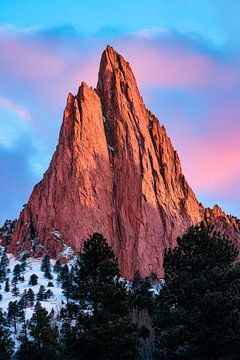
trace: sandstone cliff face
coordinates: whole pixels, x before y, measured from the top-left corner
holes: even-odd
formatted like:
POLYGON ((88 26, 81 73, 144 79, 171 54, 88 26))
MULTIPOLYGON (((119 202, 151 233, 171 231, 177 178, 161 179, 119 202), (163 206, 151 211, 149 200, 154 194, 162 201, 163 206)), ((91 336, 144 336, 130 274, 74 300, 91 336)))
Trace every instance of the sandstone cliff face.
MULTIPOLYGON (((93 90, 83 82, 76 97, 69 93, 57 147, 49 167, 42 180, 34 189, 27 205, 23 210, 17 223, 10 250, 17 254, 24 251, 29 251, 35 256, 46 253, 53 257, 63 257, 65 246, 70 246, 76 251, 80 250, 84 240, 94 232, 101 232, 113 247, 119 261, 122 274, 130 278, 137 269, 143 275, 147 275, 152 271, 157 272, 159 276, 163 276, 162 270, 163 250, 167 247, 173 247, 176 242, 176 237, 182 234, 189 226, 198 222, 203 218, 203 210, 183 176, 179 159, 164 128, 154 116, 146 108, 138 90, 134 76, 128 63, 111 47, 107 47, 102 56, 97 89, 93 90)), ((205 212, 205 219, 212 217, 210 210, 205 212)))
POLYGON ((114 232, 117 236, 116 249, 120 260, 121 268, 126 274, 131 275, 138 268, 144 275, 162 268, 162 254, 165 247, 174 246, 177 235, 181 234, 191 224, 200 221, 200 207, 192 191, 182 175, 181 166, 177 155, 173 148, 164 128, 154 116, 146 109, 139 93, 135 79, 128 63, 118 54, 112 48, 108 48, 103 54, 100 65, 99 78, 97 89, 102 103, 104 117, 108 134, 108 140, 112 148, 111 160, 113 172, 113 188, 114 232))
POLYGON ((112 227, 111 186, 112 174, 102 115, 100 99, 94 90, 82 83, 77 96, 68 95, 67 104, 65 109, 63 122, 60 132, 58 145, 48 169, 42 181, 35 186, 27 206, 21 212, 14 235, 11 249, 17 253, 30 249, 35 254, 47 253, 52 257, 57 257, 64 249, 64 244, 72 246, 76 251, 80 250, 82 241, 92 233, 93 229, 104 234, 109 239, 113 238, 112 227))
POLYGON ((207 223, 214 226, 214 229, 224 235, 228 236, 231 241, 233 241, 236 246, 240 249, 240 220, 233 216, 228 215, 217 205, 216 205, 212 208, 214 209, 206 208, 204 212, 204 216, 203 220, 207 223))

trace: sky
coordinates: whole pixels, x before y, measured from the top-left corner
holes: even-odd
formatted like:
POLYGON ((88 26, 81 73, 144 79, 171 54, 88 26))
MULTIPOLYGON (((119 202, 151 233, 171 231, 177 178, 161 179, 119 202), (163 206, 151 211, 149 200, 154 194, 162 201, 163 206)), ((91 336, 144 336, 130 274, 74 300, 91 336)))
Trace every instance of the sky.
POLYGON ((75 93, 83 80, 95 88, 101 53, 107 45, 111 45, 130 62, 146 105, 165 127, 180 157, 184 174, 199 200, 206 206, 213 206, 216 202, 228 213, 240 217, 240 57, 239 22, 240 0, 202 0, 197 2, 190 0, 124 0, 118 1, 86 0, 0 0, 0 225, 5 219, 16 218, 29 197, 33 187, 42 177, 47 168, 56 145, 68 91, 75 93))

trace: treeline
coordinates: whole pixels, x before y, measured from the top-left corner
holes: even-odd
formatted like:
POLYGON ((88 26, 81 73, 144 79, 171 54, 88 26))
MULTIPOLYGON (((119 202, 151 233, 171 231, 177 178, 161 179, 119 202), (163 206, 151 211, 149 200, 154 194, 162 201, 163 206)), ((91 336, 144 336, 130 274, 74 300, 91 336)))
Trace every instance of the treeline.
MULTIPOLYGON (((165 250, 164 263, 165 278, 158 292, 159 281, 155 274, 143 279, 138 272, 131 283, 121 278, 116 257, 101 234, 95 234, 84 243, 83 251, 78 257, 76 263, 70 268, 57 262, 53 268, 58 275, 58 282, 62 286, 67 302, 57 317, 54 312, 48 313, 41 305, 41 298, 37 301, 32 318, 28 321, 21 319, 17 311, 14 315, 0 313, 0 359, 37 360, 59 359, 110 360, 152 359, 167 360, 181 359, 192 360, 240 360, 240 267, 238 261, 238 251, 228 239, 213 231, 211 227, 201 225, 190 228, 185 235, 178 239, 176 248, 165 250), (14 346, 10 330, 11 323, 22 321, 21 332, 19 336, 17 350, 14 354, 14 346)), ((49 260, 46 256, 41 265, 47 279, 51 280, 51 272, 49 260)), ((15 275, 21 277, 21 268, 15 275)), ((30 279, 36 284, 37 277, 30 279)))

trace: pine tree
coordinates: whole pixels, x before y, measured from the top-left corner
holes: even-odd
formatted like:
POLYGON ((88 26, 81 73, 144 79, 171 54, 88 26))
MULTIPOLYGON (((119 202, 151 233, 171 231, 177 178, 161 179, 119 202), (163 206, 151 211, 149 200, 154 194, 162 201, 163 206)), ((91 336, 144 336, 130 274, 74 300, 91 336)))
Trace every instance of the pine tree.
POLYGON ((17 356, 17 360, 24 360, 29 358, 27 357, 31 350, 35 351, 34 352, 34 359, 39 360, 45 360, 60 359, 60 347, 58 343, 58 332, 56 328, 51 326, 50 319, 47 311, 38 304, 30 321, 28 327, 31 340, 24 338, 20 346, 17 356))
POLYGON ((30 341, 28 334, 28 324, 25 322, 22 327, 18 340, 20 344, 20 346, 16 354, 15 355, 16 360, 31 360, 33 359, 34 349, 35 351, 33 342, 30 341))
POLYGON ((29 303, 28 295, 27 294, 27 290, 25 289, 18 303, 19 308, 22 309, 26 309, 28 307, 29 303))
POLYGON ((21 260, 21 270, 23 273, 26 269, 26 262, 27 256, 24 254, 21 259, 20 262, 21 260))
POLYGON ((10 290, 9 283, 9 279, 7 278, 5 282, 4 292, 5 290, 5 292, 9 292, 10 290))
POLYGON ((7 314, 9 325, 13 325, 14 327, 15 335, 17 332, 17 321, 19 309, 18 308, 17 301, 12 302, 11 300, 8 305, 8 312, 7 314))
POLYGON ((7 267, 9 263, 8 257, 7 256, 6 251, 5 249, 1 258, 0 265, 0 282, 4 281, 6 277, 7 271, 7 267))
POLYGON ((42 260, 41 267, 41 271, 45 272, 44 273, 44 275, 47 279, 51 279, 53 278, 51 274, 51 268, 50 259, 48 255, 45 255, 42 260))
POLYGON ((105 239, 99 234, 95 234, 84 242, 83 251, 79 256, 72 273, 72 285, 70 288, 70 297, 75 300, 74 304, 69 304, 67 308, 67 312, 63 313, 65 319, 65 323, 63 327, 63 343, 65 348, 66 354, 71 354, 73 359, 105 360, 116 359, 135 359, 137 351, 138 340, 137 331, 135 327, 128 316, 127 295, 124 282, 119 281, 120 276, 117 261, 112 250, 108 245, 105 239), (75 328, 70 327, 71 318, 76 318, 76 323, 75 328))
POLYGON ((133 279, 131 288, 131 292, 129 297, 130 301, 130 308, 141 310, 146 310, 151 314, 152 314, 154 307, 154 303, 152 293, 150 290, 151 288, 151 278, 149 277, 143 278, 141 277, 139 272, 136 272, 133 279))
POLYGON ((32 289, 30 287, 27 292, 27 295, 28 301, 31 307, 34 305, 35 295, 32 289))
POLYGON ((11 338, 9 330, 7 326, 7 323, 3 315, 1 309, 0 312, 0 359, 3 360, 9 360, 12 358, 13 350, 13 342, 11 338))
POLYGON ((30 285, 34 286, 38 284, 38 276, 36 274, 32 274, 29 281, 29 285, 30 285))
POLYGON ((65 264, 62 268, 59 274, 58 283, 59 281, 62 285, 63 293, 65 296, 68 302, 70 295, 72 283, 72 271, 70 272, 67 264, 65 264))
POLYGON ((48 300, 49 299, 53 296, 53 292, 49 289, 45 292, 44 296, 44 300, 48 300))
POLYGON ((202 223, 200 226, 191 227, 185 235, 177 239, 177 248, 166 250, 164 258, 165 283, 157 301, 157 310, 155 316, 155 323, 157 335, 157 350, 156 359, 193 359, 197 360, 220 359, 239 359, 240 330, 240 265, 236 263, 238 252, 232 243, 202 223))
POLYGON ((17 283, 15 282, 14 281, 12 289, 12 293, 16 298, 18 296, 20 292, 18 286, 17 288, 17 283))
POLYGON ((21 270, 22 272, 20 264, 16 264, 13 270, 13 278, 12 282, 16 282, 16 283, 20 280, 21 274, 21 270))
POLYGON ((54 265, 53 270, 55 273, 60 273, 62 267, 60 262, 61 261, 57 260, 54 265))
POLYGON ((45 297, 45 293, 46 291, 44 286, 42 284, 39 289, 39 292, 37 294, 37 300, 39 301, 43 301, 45 297))

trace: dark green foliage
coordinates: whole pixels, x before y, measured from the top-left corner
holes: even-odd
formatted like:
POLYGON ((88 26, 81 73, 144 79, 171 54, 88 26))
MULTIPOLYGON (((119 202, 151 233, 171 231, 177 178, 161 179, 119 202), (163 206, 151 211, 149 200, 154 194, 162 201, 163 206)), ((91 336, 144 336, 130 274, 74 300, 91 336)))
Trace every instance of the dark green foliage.
POLYGON ((15 281, 13 284, 12 290, 12 294, 16 297, 18 296, 20 292, 18 287, 17 286, 16 282, 15 281))
POLYGON ((7 267, 9 263, 8 257, 7 256, 6 251, 5 249, 1 258, 0 265, 0 282, 3 282, 5 280, 7 272, 7 267))
POLYGON ((29 280, 29 285, 30 285, 34 286, 38 284, 38 276, 36 274, 32 274, 29 280))
POLYGON ((51 268, 50 259, 48 255, 45 255, 42 260, 41 267, 41 271, 45 272, 44 273, 44 275, 47 279, 51 279, 53 278, 51 274, 51 268))
POLYGON ((42 284, 39 289, 39 292, 37 294, 37 300, 39 301, 43 301, 45 299, 45 295, 46 291, 44 286, 42 284))
POLYGON ((27 256, 25 255, 23 255, 21 259, 21 270, 23 273, 26 269, 26 262, 27 256))
POLYGON ((67 264, 65 264, 61 269, 58 278, 58 282, 61 283, 63 291, 64 294, 67 300, 69 299, 72 285, 72 275, 70 271, 69 273, 69 269, 67 264))
POLYGON ((54 265, 53 270, 55 273, 60 273, 62 267, 60 262, 61 261, 57 260, 54 265))
POLYGON ((177 247, 172 250, 167 250, 164 257, 165 285, 160 293, 155 320, 157 335, 157 352, 156 359, 193 359, 198 360, 221 359, 239 359, 240 331, 240 268, 236 261, 238 253, 235 247, 225 238, 212 231, 212 228, 201 225, 190 228, 186 234, 177 240, 177 247))
POLYGON ((26 309, 29 305, 29 301, 27 293, 27 290, 25 289, 18 303, 18 307, 21 309, 26 309))
POLYGON ((22 271, 21 266, 20 264, 16 264, 13 270, 13 278, 12 283, 16 282, 14 283, 16 283, 20 280, 21 274, 22 271))
POLYGON ((3 360, 10 360, 13 353, 13 342, 10 336, 10 334, 9 330, 7 326, 7 323, 3 315, 1 309, 0 312, 0 359, 3 360))
POLYGON ((28 329, 30 338, 23 335, 21 340, 21 344, 19 350, 17 354, 17 359, 20 360, 30 359, 29 355, 32 353, 32 359, 34 355, 34 360, 47 360, 60 359, 60 348, 58 342, 58 332, 56 328, 51 325, 49 316, 46 310, 44 309, 38 304, 30 321, 28 325, 28 329))
POLYGON ((119 271, 116 259, 112 250, 108 245, 105 239, 99 234, 95 234, 84 243, 82 252, 78 258, 72 273, 72 284, 70 293, 70 297, 75 300, 76 304, 69 304, 66 311, 63 313, 65 323, 63 327, 62 341, 64 345, 65 351, 71 359, 87 359, 91 360, 95 359, 102 360, 135 359, 137 351, 138 339, 138 333, 129 316, 128 309, 127 293, 124 282, 119 281, 119 271), (70 323, 71 319, 75 319, 75 326, 71 328, 70 323))
POLYGON ((17 331, 17 322, 19 313, 19 309, 17 303, 17 301, 11 302, 13 301, 11 301, 8 306, 8 314, 7 312, 8 321, 9 325, 13 325, 14 327, 15 335, 17 331))
POLYGON ((150 277, 142 278, 139 273, 140 272, 136 272, 133 279, 130 296, 129 297, 130 304, 130 308, 134 309, 143 310, 147 310, 151 315, 154 308, 153 296, 151 291, 150 290, 152 286, 152 281, 153 283, 152 277, 150 277))
POLYGON ((27 292, 27 296, 29 304, 31 307, 34 305, 35 295, 32 289, 30 287, 27 292))
POLYGON ((45 292, 44 296, 44 300, 48 300, 49 299, 53 296, 53 292, 49 289, 45 292))

